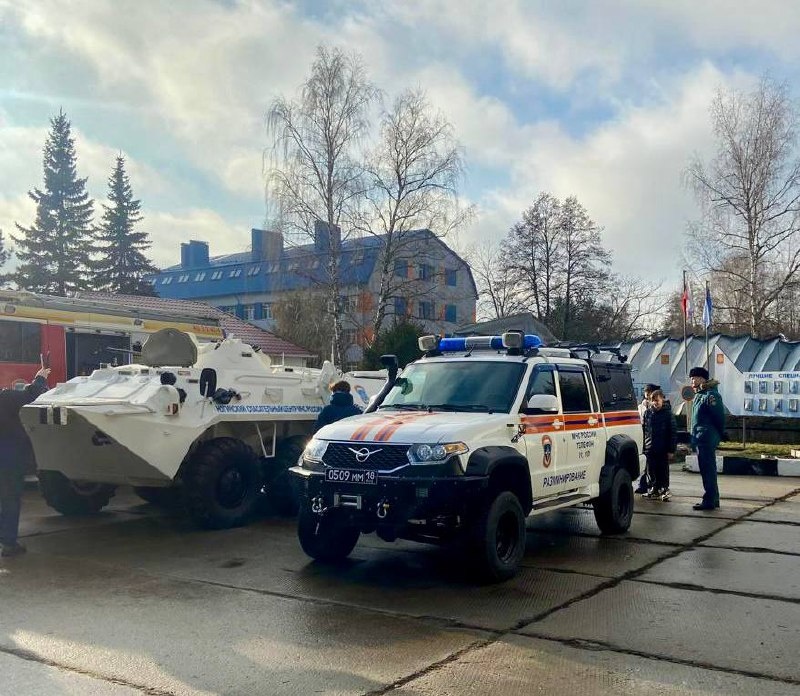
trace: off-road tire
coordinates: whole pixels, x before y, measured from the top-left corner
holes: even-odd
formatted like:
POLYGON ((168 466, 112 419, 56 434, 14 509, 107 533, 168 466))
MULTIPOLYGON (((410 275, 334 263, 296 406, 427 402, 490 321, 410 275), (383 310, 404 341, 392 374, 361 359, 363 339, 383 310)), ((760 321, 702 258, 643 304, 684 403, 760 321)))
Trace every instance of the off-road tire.
POLYGON ((596 523, 603 534, 619 534, 628 530, 631 524, 634 508, 634 495, 630 472, 618 466, 613 476, 609 489, 599 497, 592 501, 596 523))
POLYGON ((512 492, 505 490, 488 496, 482 503, 472 528, 471 553, 474 557, 474 566, 480 579, 491 582, 500 582, 511 578, 516 574, 525 552, 526 537, 524 512, 517 496, 512 492))
POLYGON ((178 490, 172 486, 168 487, 134 487, 134 492, 146 502, 158 507, 167 508, 175 507, 179 500, 178 490))
POLYGON ((280 515, 290 517, 297 515, 300 504, 298 492, 287 469, 296 465, 303 451, 306 439, 299 436, 276 442, 276 455, 271 464, 271 479, 267 481, 266 492, 271 508, 280 515))
POLYGON ((263 483, 263 472, 259 459, 250 447, 242 441, 232 438, 219 438, 203 442, 190 454, 182 469, 182 495, 184 504, 191 519, 198 526, 209 529, 225 529, 246 523, 255 510, 263 483))
POLYGON ((38 474, 39 488, 41 493, 48 505, 62 514, 68 516, 84 515, 96 513, 106 506, 114 495, 116 487, 112 485, 99 483, 86 483, 73 481, 60 472, 49 470, 40 470, 38 474))
POLYGON ((335 513, 318 516, 304 505, 300 510, 298 520, 298 537, 303 551, 313 559, 323 562, 334 562, 343 560, 351 553, 359 539, 360 531, 357 527, 345 524, 335 513))

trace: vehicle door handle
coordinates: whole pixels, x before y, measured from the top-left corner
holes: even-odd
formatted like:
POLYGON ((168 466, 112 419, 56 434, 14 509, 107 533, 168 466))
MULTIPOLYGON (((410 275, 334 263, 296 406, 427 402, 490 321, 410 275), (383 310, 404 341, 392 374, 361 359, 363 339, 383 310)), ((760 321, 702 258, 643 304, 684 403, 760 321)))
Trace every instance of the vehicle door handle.
POLYGON ((557 419, 552 422, 553 427, 557 428, 557 429, 563 426, 563 422, 557 419))
POLYGON ((599 422, 597 418, 591 417, 593 418, 588 419, 588 423, 590 426, 594 426, 598 424, 599 422))

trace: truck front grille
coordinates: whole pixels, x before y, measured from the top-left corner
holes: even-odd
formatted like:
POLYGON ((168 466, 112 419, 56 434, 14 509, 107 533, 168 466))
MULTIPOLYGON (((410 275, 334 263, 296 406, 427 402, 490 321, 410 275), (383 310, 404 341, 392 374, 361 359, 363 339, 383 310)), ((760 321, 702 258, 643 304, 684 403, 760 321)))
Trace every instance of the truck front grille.
POLYGON ((354 443, 330 443, 327 448, 323 457, 324 464, 330 467, 341 468, 379 470, 393 470, 405 465, 409 464, 407 453, 409 449, 407 445, 389 445, 354 443))

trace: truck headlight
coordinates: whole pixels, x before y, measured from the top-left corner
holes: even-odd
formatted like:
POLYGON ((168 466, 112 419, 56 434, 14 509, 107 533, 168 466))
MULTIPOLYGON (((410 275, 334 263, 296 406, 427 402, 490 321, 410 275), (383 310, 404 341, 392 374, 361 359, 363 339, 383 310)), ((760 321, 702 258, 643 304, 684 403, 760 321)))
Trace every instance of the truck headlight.
POLYGON ((457 442, 453 443, 433 444, 417 444, 412 446, 409 451, 409 457, 412 463, 422 464, 423 463, 431 463, 444 461, 453 455, 459 455, 467 453, 470 449, 462 442, 457 442))
POLYGON ((328 446, 328 441, 312 438, 307 445, 303 453, 303 460, 320 463, 322 462, 322 458, 328 446))

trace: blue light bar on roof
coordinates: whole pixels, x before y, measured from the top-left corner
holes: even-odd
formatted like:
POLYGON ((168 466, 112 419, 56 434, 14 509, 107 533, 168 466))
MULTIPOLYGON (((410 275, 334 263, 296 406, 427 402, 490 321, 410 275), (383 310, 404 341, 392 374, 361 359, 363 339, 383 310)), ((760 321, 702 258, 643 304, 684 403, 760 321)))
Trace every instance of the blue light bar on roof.
MULTIPOLYGON (((442 352, 460 352, 472 350, 500 350, 504 349, 501 336, 473 336, 469 337, 442 338, 439 344, 439 350, 442 352)), ((526 350, 540 347, 542 343, 541 339, 535 335, 525 335, 524 339, 523 348, 526 350)))

